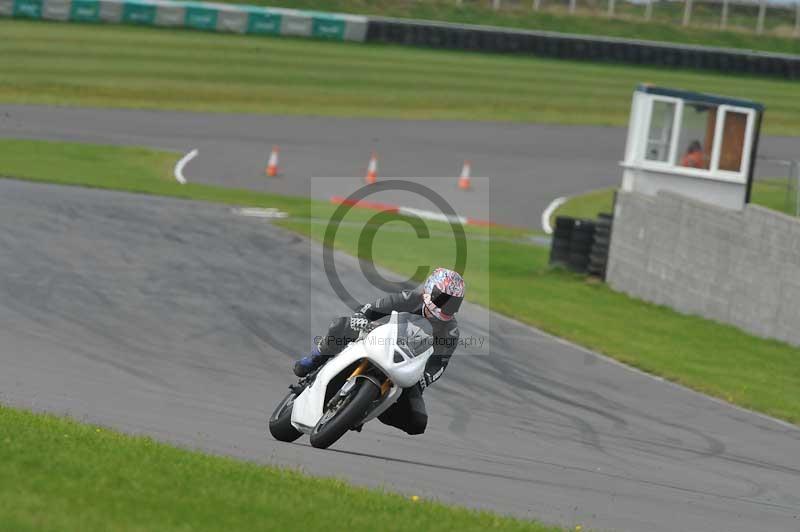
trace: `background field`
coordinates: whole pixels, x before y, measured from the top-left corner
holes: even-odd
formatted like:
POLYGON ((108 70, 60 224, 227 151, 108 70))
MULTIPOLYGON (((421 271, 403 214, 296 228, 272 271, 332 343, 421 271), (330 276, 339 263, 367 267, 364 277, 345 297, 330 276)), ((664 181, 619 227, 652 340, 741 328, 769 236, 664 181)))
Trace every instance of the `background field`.
POLYGON ((503 0, 499 12, 492 9, 492 0, 464 0, 461 6, 454 0, 222 0, 231 3, 249 3, 274 6, 422 19, 474 24, 482 24, 583 34, 601 35, 684 43, 766 50, 787 53, 800 53, 800 40, 791 38, 794 21, 792 9, 768 9, 764 28, 775 35, 754 36, 758 6, 730 6, 728 25, 729 31, 719 31, 721 4, 694 3, 691 27, 681 27, 684 5, 676 2, 658 2, 654 5, 652 22, 644 21, 644 3, 637 5, 624 2, 616 2, 616 18, 607 18, 607 1, 583 0, 577 1, 575 15, 569 15, 567 0, 542 0, 540 12, 532 10, 532 0, 516 1, 503 0))
POLYGON ((633 87, 644 81, 682 88, 761 100, 767 107, 765 133, 794 135, 800 133, 800 108, 797 104, 797 82, 703 74, 689 72, 459 52, 448 52, 387 46, 321 42, 283 38, 252 37, 118 26, 89 26, 73 24, 0 20, 0 102, 257 113, 388 117, 392 118, 526 121, 569 124, 626 125, 633 87))

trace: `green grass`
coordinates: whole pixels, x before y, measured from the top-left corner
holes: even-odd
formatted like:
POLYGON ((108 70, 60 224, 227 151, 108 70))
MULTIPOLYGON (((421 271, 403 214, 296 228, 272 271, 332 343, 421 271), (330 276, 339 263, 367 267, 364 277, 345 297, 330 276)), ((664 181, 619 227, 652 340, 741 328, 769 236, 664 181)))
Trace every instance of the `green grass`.
POLYGON ((782 179, 772 179, 755 182, 752 192, 752 202, 765 207, 791 215, 797 215, 796 185, 790 188, 786 178, 782 179))
POLYGON ((684 5, 676 3, 659 2, 654 6, 652 23, 644 21, 644 6, 620 2, 616 4, 617 19, 610 19, 606 16, 607 2, 579 2, 575 15, 567 13, 568 3, 563 1, 554 2, 543 0, 541 12, 532 11, 530 0, 515 3, 504 1, 502 11, 491 9, 491 0, 465 1, 463 6, 457 7, 455 0, 429 0, 400 3, 396 0, 223 0, 232 3, 245 3, 306 9, 446 21, 459 23, 482 24, 572 33, 602 35, 662 41, 767 50, 788 53, 800 53, 800 41, 790 38, 793 28, 794 14, 791 9, 768 9, 764 25, 770 35, 754 36, 758 6, 730 6, 728 26, 735 31, 719 31, 720 7, 703 4, 694 4, 691 28, 681 27, 684 5))
POLYGON ((593 191, 580 195, 569 197, 567 201, 555 210, 552 215, 550 221, 553 228, 556 216, 567 216, 577 218, 587 218, 592 219, 597 217, 598 213, 611 213, 613 208, 613 196, 614 188, 608 188, 593 191))
MULTIPOLYGON (((0 139, 0 175, 26 180, 157 195, 233 205, 280 209, 300 221, 307 227, 311 218, 323 229, 330 218, 338 207, 324 201, 194 183, 180 184, 173 178, 173 169, 182 154, 137 147, 114 146, 52 141, 0 139)), ((530 235, 529 231, 520 228, 464 226, 465 233, 483 238, 491 235, 508 239, 517 239, 530 235)), ((361 227, 377 213, 353 208, 342 220, 343 225, 355 223, 361 227)), ((446 223, 426 222, 433 233, 451 234, 451 229, 446 223)), ((401 221, 409 219, 403 216, 391 215, 390 219, 401 221)), ((408 229, 408 223, 403 223, 403 230, 408 229)))
POLYGON ((626 125, 632 91, 642 80, 674 87, 755 99, 766 104, 765 132, 776 134, 800 135, 800 108, 797 104, 797 82, 662 69, 551 60, 537 58, 281 38, 258 37, 135 27, 68 24, 0 19, 0 102, 13 103, 188 110, 202 111, 434 119, 522 121, 573 124, 626 125))
MULTIPOLYGON (((800 422, 800 350, 783 343, 754 337, 734 327, 696 317, 679 314, 667 308, 636 300, 610 290, 606 285, 547 267, 548 250, 510 241, 505 238, 523 234, 478 228, 467 231, 468 261, 465 273, 469 286, 468 299, 642 369, 731 402, 794 422, 800 422)), ((327 219, 334 209, 326 203, 209 186, 176 184, 168 175, 160 176, 167 161, 175 162, 177 154, 151 153, 134 148, 75 146, 33 141, 1 141, 0 175, 15 175, 29 179, 95 186, 235 204, 284 208, 294 216, 283 225, 321 241, 326 226, 308 217, 327 219), (155 166, 152 170, 139 170, 134 162, 113 165, 115 159, 151 160, 155 166), (94 161, 89 169, 77 170, 84 156, 94 161), (115 177, 103 180, 104 170, 115 177)), ((406 223, 396 219, 376 232, 373 261, 405 275, 413 274, 418 264, 452 264, 455 241, 449 233, 435 232, 426 239, 418 239, 406 223)), ((375 214, 368 211, 352 210, 341 227, 334 247, 358 256, 365 257, 368 250, 358 242, 364 222, 375 214)), ((592 195, 593 201, 580 207, 589 215, 609 208, 610 192, 592 195)), ((444 227, 430 224, 435 231, 444 227)))
POLYGON ((18 179, 118 190, 237 205, 278 208, 293 215, 308 217, 310 205, 307 199, 260 193, 191 183, 182 186, 173 178, 173 168, 182 154, 135 147, 108 146, 76 143, 0 139, 0 176, 12 176, 18 179))
MULTIPOLYGON (((578 218, 596 218, 599 212, 612 213, 614 188, 607 188, 571 197, 552 214, 551 221, 552 226, 557 216, 566 216, 578 218)), ((751 202, 755 204, 788 214, 795 215, 795 208, 794 191, 791 191, 787 199, 787 185, 786 180, 771 180, 755 181, 752 191, 751 202)))
POLYGON ((379 530, 478 531, 488 530, 544 532, 557 530, 536 523, 419 500, 375 490, 356 488, 338 480, 313 478, 294 471, 249 463, 182 449, 156 442, 150 438, 134 437, 52 416, 28 413, 0 406, 0 515, 0 529, 17 532, 34 531, 181 531, 258 530, 324 532, 332 530, 370 531, 379 530), (309 494, 313 494, 313 505, 308 505, 309 494))

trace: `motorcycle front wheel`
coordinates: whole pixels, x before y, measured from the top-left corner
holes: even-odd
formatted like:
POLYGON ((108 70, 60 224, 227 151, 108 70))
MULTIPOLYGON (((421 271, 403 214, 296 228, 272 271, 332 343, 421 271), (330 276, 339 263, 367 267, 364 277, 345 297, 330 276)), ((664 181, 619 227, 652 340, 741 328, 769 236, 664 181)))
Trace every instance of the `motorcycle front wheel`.
POLYGON ((313 447, 323 449, 328 447, 334 443, 348 431, 362 421, 371 403, 377 399, 381 391, 370 379, 359 379, 353 390, 330 409, 325 412, 313 430, 310 436, 310 441, 313 447))
POLYGON ((294 401, 297 395, 294 391, 290 391, 287 395, 278 405, 268 421, 268 425, 269 431, 275 439, 285 442, 292 442, 298 439, 302 434, 291 423, 292 410, 294 401))

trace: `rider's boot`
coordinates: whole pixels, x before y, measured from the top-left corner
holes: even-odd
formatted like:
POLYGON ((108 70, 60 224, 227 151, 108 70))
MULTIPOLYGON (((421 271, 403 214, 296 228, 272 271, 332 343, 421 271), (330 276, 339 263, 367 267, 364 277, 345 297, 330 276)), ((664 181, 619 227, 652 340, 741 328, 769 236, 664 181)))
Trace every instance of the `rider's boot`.
POLYGON ((302 358, 295 362, 293 369, 295 375, 302 378, 316 370, 326 362, 328 358, 320 353, 318 346, 315 346, 309 355, 302 358))

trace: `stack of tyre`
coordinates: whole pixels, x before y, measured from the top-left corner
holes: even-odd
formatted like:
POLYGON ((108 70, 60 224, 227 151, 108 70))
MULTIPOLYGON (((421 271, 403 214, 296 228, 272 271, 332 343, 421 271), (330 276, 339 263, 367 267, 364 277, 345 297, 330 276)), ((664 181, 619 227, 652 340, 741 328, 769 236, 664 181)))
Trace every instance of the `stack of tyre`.
POLYGON ((550 265, 557 266, 566 267, 569 260, 570 250, 570 242, 575 219, 566 217, 557 217, 551 242, 550 261, 550 265))
POLYGON ((568 217, 557 217, 551 245, 550 264, 556 266, 561 266, 577 273, 587 273, 592 249, 595 226, 595 221, 579 219, 568 217))
POLYGON ((598 219, 593 223, 595 224, 593 242, 590 252, 588 266, 587 270, 589 274, 605 279, 606 269, 609 254, 610 238, 612 226, 612 214, 600 213, 598 219))
POLYGON ((597 220, 579 219, 568 217, 557 217, 551 245, 550 264, 554 266, 560 266, 577 273, 587 273, 604 279, 608 257, 612 222, 612 216, 602 212, 597 220))
POLYGON ((577 273, 587 273, 590 260, 590 255, 593 243, 595 227, 594 221, 582 219, 576 219, 574 222, 570 244, 570 252, 567 264, 568 269, 577 273))

